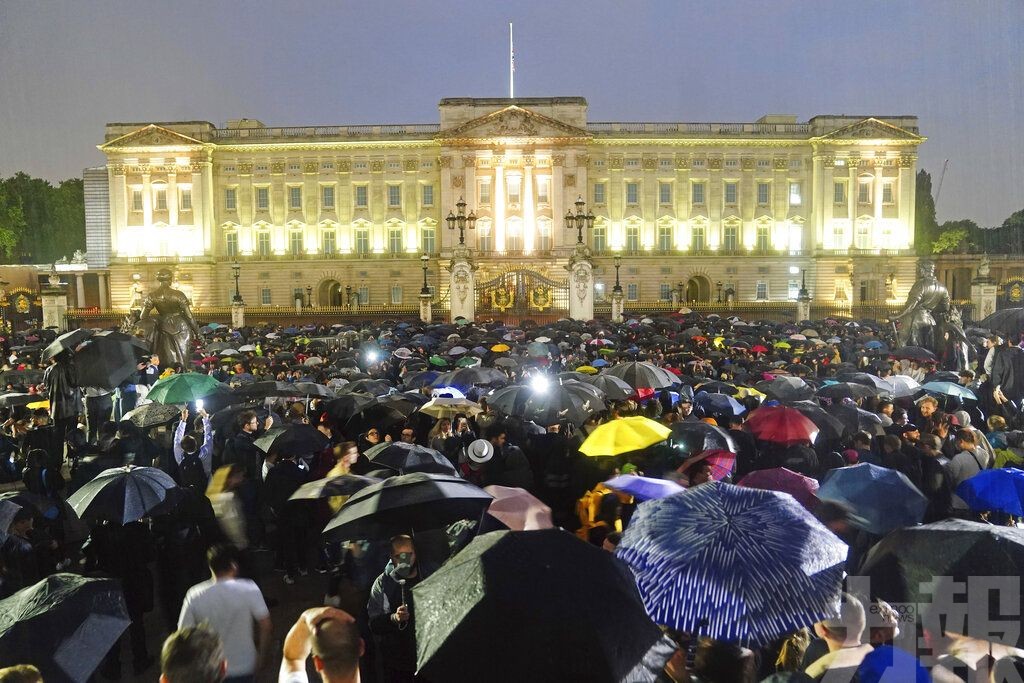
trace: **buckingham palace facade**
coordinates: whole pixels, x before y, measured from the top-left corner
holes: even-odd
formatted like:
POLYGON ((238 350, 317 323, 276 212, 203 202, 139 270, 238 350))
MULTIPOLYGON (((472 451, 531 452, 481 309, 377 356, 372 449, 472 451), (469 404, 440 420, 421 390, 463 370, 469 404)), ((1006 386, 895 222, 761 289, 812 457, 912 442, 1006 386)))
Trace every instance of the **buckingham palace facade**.
POLYGON ((564 217, 581 199, 594 220, 584 237, 593 254, 595 301, 606 300, 616 279, 615 255, 626 302, 715 302, 724 296, 740 302, 793 300, 803 280, 816 301, 902 301, 914 278, 914 222, 917 146, 923 142, 915 116, 821 115, 800 123, 794 115, 767 115, 749 123, 590 122, 583 97, 548 98, 457 98, 441 100, 438 124, 271 127, 252 119, 231 120, 223 128, 201 121, 107 124, 103 145, 107 166, 87 170, 89 268, 103 273, 110 308, 128 308, 160 267, 174 266, 179 285, 199 307, 227 306, 234 294, 236 261, 239 291, 249 305, 291 307, 298 297, 311 307, 343 307, 354 298, 361 306, 414 306, 425 276, 440 301, 448 290, 446 266, 460 234, 445 221, 462 197, 478 221, 465 237, 478 267, 476 282, 485 283, 513 269, 527 269, 554 283, 563 280, 578 231, 565 229, 564 217))

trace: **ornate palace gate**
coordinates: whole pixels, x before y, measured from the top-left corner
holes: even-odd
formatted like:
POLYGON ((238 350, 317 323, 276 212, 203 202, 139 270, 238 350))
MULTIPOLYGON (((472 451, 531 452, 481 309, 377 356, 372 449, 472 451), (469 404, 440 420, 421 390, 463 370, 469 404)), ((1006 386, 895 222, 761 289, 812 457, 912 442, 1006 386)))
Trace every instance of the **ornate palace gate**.
POLYGON ((491 316, 512 315, 526 317, 537 315, 564 317, 568 316, 568 280, 554 280, 529 269, 521 268, 512 268, 487 281, 476 286, 476 315, 491 316))

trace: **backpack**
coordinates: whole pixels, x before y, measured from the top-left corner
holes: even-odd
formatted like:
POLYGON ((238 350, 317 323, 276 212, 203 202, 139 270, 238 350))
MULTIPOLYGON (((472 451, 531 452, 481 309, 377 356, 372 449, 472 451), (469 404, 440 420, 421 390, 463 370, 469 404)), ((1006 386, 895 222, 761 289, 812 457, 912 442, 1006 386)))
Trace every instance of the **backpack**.
POLYGON ((201 491, 205 490, 208 482, 205 470, 197 452, 192 454, 185 454, 178 468, 178 475, 180 486, 195 488, 201 491))

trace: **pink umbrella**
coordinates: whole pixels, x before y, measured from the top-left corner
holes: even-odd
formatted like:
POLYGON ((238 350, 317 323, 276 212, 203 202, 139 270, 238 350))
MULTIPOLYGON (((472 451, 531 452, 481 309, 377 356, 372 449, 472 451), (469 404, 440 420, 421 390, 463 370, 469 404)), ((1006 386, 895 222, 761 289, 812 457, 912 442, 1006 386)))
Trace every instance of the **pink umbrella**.
POLYGON ((483 489, 494 498, 488 509, 489 514, 503 523, 511 530, 526 531, 553 528, 551 509, 542 502, 523 489, 494 485, 490 485, 483 489))
POLYGON ((771 468, 773 469, 757 470, 749 473, 738 482, 738 486, 784 492, 790 494, 809 511, 813 511, 819 502, 816 493, 819 485, 816 480, 785 468, 771 468))

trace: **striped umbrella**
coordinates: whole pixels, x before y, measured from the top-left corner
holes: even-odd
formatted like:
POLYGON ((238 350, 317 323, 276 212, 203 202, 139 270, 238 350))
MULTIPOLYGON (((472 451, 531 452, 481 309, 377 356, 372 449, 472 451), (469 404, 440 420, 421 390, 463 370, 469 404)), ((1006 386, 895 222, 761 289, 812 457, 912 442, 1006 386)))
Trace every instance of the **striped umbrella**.
POLYGON ((654 622, 694 634, 755 647, 763 645, 778 636, 838 614, 847 547, 790 496, 778 492, 744 488, 713 481, 663 499, 648 501, 638 508, 615 553, 631 566, 647 610, 654 622))

